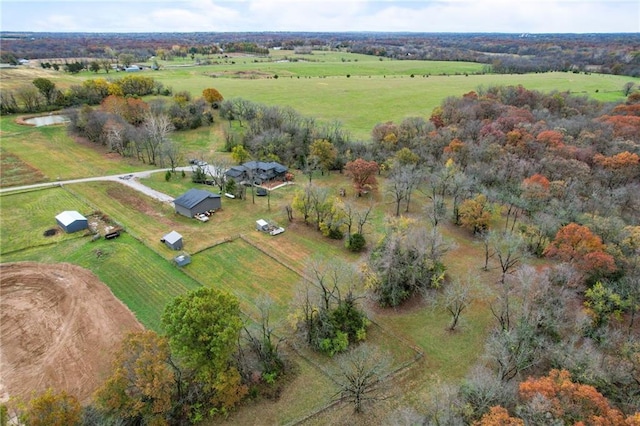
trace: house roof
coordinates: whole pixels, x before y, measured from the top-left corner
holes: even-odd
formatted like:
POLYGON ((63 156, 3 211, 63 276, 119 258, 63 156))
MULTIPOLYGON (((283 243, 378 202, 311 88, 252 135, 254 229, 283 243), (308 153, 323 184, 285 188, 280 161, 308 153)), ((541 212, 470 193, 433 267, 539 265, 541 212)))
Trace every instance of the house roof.
POLYGON ((190 209, 198 204, 204 200, 208 198, 220 198, 220 194, 215 194, 205 190, 195 189, 191 189, 174 200, 174 204, 190 209))
POLYGON ((251 161, 243 164, 243 166, 251 170, 261 170, 265 171, 272 170, 276 170, 277 172, 281 172, 288 171, 286 167, 276 162, 269 162, 251 161))
POLYGON ((241 166, 234 166, 227 170, 226 173, 229 176, 236 178, 241 176, 245 173, 245 169, 241 166))
POLYGON ((76 211, 63 211, 55 217, 57 221, 66 226, 78 220, 82 220, 86 221, 87 219, 78 212, 76 211))
MULTIPOLYGON (((287 172, 288 168, 276 162, 270 162, 250 161, 238 166, 233 166, 226 171, 226 175, 233 177, 238 177, 242 175, 245 171, 262 172, 268 172, 272 170, 278 173, 282 173, 287 172)), ((263 179, 267 179, 269 175, 262 173, 256 176, 263 179)))
POLYGON ((177 242, 182 239, 182 235, 175 231, 171 231, 170 233, 166 234, 163 238, 167 243, 172 244, 176 243, 177 242))

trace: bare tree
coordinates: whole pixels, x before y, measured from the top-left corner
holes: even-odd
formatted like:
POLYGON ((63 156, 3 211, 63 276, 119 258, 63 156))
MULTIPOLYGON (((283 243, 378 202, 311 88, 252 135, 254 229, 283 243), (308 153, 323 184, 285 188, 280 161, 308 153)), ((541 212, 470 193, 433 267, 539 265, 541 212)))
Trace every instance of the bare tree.
POLYGON ((179 165, 182 160, 182 146, 177 142, 173 140, 169 139, 165 139, 162 144, 160 150, 160 162, 163 166, 168 163, 169 167, 170 167, 172 172, 175 172, 175 168, 179 165))
POLYGON ((387 355, 366 344, 362 344, 349 352, 342 355, 337 359, 336 366, 329 376, 338 389, 334 397, 339 400, 344 400, 352 404, 356 413, 362 413, 366 404, 388 398, 382 382, 389 372, 390 360, 387 355))
POLYGON ((622 91, 625 97, 632 93, 633 90, 635 85, 634 82, 628 82, 624 84, 622 91))
POLYGON ((463 281, 459 279, 456 279, 445 287, 442 296, 442 303, 445 308, 452 316, 452 321, 449 327, 449 331, 454 331, 459 323, 462 312, 475 300, 475 295, 474 288, 477 287, 477 282, 470 276, 463 281))
POLYGON ((151 164, 156 164, 160 159, 162 147, 168 139, 168 135, 172 132, 174 128, 168 115, 164 114, 157 114, 147 113, 142 127, 143 127, 145 134, 145 140, 144 147, 147 157, 148 162, 151 164))
POLYGON ((226 172, 232 164, 228 161, 221 158, 217 158, 210 161, 207 170, 208 175, 216 186, 217 186, 220 192, 225 192, 225 188, 227 180, 226 172))
POLYGON ((519 265, 525 254, 525 245, 523 239, 519 234, 503 232, 490 231, 488 235, 489 243, 499 263, 501 274, 501 283, 504 284, 507 274, 509 274, 519 265))
POLYGON ((270 322, 271 313, 274 302, 267 296, 257 300, 257 306, 260 312, 260 321, 253 327, 244 326, 244 335, 248 343, 250 348, 260 365, 262 373, 271 373, 280 374, 284 368, 284 364, 279 351, 279 344, 283 341, 274 334, 274 328, 270 322))
POLYGON ((405 212, 409 211, 410 202, 412 193, 416 186, 421 182, 423 174, 421 169, 418 168, 416 164, 409 163, 407 164, 402 164, 397 160, 392 166, 387 191, 393 197, 396 209, 396 216, 399 216, 401 203, 404 201, 406 203, 405 212))

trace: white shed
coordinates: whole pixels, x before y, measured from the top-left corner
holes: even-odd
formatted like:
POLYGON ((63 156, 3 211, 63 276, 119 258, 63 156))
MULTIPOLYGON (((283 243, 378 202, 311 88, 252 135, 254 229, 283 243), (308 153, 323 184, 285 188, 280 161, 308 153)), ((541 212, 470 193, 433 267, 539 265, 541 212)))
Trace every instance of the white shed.
POLYGON ((174 250, 181 250, 183 247, 183 242, 182 235, 175 231, 171 231, 171 232, 167 234, 163 237, 161 241, 165 243, 168 247, 174 250))
POLYGON ((82 215, 76 211, 63 211, 55 217, 57 224, 67 233, 71 233, 79 231, 88 228, 88 220, 82 215))

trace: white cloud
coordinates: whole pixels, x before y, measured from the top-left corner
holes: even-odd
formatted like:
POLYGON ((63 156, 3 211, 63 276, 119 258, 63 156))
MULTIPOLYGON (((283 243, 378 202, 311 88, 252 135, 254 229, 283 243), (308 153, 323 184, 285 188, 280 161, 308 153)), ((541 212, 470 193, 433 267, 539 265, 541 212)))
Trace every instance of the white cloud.
POLYGON ((633 0, 526 0, 517 1, 497 0, 443 0, 437 1, 407 0, 207 0, 4 0, 0 3, 1 13, 1 29, 7 31, 163 32, 223 31, 398 31, 421 32, 563 32, 640 32, 640 2, 633 0))

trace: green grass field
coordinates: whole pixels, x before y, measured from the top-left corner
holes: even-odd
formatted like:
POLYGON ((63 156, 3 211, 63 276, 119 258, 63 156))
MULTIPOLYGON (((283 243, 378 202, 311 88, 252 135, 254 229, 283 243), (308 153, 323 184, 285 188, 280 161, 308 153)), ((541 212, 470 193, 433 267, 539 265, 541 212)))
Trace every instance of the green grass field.
POLYGON ((54 216, 66 210, 76 210, 85 215, 92 213, 94 209, 61 187, 43 190, 31 191, 17 194, 0 196, 0 206, 2 213, 0 217, 0 255, 12 252, 34 247, 51 245, 65 240, 78 238, 78 234, 66 234, 60 231, 55 235, 47 237, 43 235, 46 230, 58 227, 54 216))

